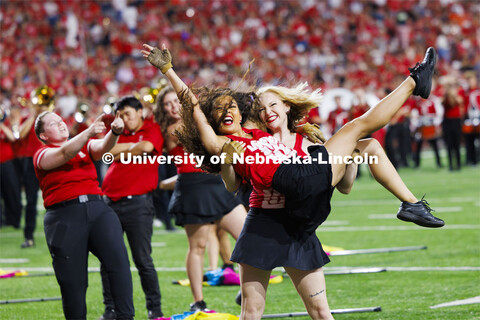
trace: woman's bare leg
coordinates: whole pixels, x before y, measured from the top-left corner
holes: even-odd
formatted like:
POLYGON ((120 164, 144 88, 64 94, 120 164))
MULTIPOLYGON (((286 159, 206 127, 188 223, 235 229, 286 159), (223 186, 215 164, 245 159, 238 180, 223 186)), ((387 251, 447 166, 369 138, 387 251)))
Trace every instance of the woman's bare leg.
MULTIPOLYGON (((362 116, 353 120, 345 125, 326 142, 325 146, 329 153, 335 156, 345 157, 351 155, 358 140, 363 137, 379 129, 388 123, 401 107, 409 96, 413 94, 427 98, 430 93, 432 78, 436 62, 436 54, 434 48, 428 48, 422 63, 410 70, 410 76, 406 79, 393 91, 362 116)), ((343 178, 345 171, 345 163, 334 162, 332 164, 332 186, 334 186, 343 178)))
POLYGON ((211 230, 210 231, 208 237, 207 248, 207 252, 209 264, 208 270, 214 270, 218 268, 218 261, 220 249, 220 245, 219 240, 217 236, 217 226, 215 225, 210 225, 211 230))
POLYGON ((233 265, 233 263, 230 259, 232 251, 232 248, 229 236, 225 230, 217 226, 216 235, 218 239, 219 243, 219 248, 220 256, 223 262, 224 266, 227 265, 233 265))
POLYGON ((232 236, 236 241, 243 227, 247 213, 243 205, 239 205, 235 207, 232 211, 224 216, 218 221, 219 227, 225 230, 232 235, 232 236))
POLYGON ((265 305, 266 293, 271 273, 270 271, 260 269, 244 264, 239 264, 239 270, 241 286, 241 294, 242 296, 240 320, 255 320, 260 319, 264 311, 265 305))
POLYGON ((326 287, 324 274, 322 268, 308 271, 284 267, 290 277, 305 306, 310 317, 315 320, 321 320, 325 319, 329 320, 334 319, 329 308, 326 292, 326 287))
POLYGON ((188 238, 189 246, 186 264, 187 274, 190 281, 191 290, 194 298, 194 302, 203 301, 203 290, 202 286, 203 278, 203 272, 204 254, 209 232, 212 227, 208 224, 192 224, 190 225, 185 225, 185 230, 188 238))
MULTIPOLYGON (((360 117, 353 120, 345 125, 325 143, 325 147, 331 154, 343 157, 351 155, 354 150, 359 139, 372 132, 386 125, 400 108, 411 94, 415 88, 415 82, 412 77, 408 77, 395 90, 383 99, 366 113, 360 117)), ((331 164, 332 168, 332 186, 334 186, 343 178, 345 171, 345 163, 335 162, 331 164)))
POLYGON ((414 203, 418 202, 418 200, 407 187, 401 178, 393 165, 387 156, 383 148, 377 140, 369 138, 371 139, 363 139, 359 141, 356 147, 359 151, 361 156, 374 156, 378 159, 378 163, 370 163, 368 164, 370 171, 377 182, 378 182, 400 200, 414 203))

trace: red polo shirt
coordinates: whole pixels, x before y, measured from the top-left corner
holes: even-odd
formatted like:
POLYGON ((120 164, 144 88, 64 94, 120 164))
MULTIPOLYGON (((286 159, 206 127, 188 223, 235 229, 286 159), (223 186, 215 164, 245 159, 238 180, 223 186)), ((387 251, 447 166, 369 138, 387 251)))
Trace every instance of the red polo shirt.
POLYGON ((39 149, 35 154, 33 158, 35 173, 38 178, 44 201, 44 206, 47 207, 57 203, 75 198, 81 195, 90 194, 96 194, 101 195, 102 193, 98 183, 96 169, 89 153, 89 146, 90 140, 74 158, 61 166, 51 170, 44 170, 39 167, 40 160, 49 148, 58 148, 58 146, 46 145, 39 149))
MULTIPOLYGON (((142 195, 157 189, 158 179, 158 162, 154 160, 154 163, 132 164, 134 163, 125 164, 119 161, 116 161, 110 165, 102 184, 103 192, 114 201, 117 201, 124 197, 131 195, 142 195)), ((143 141, 148 141, 152 143, 154 147, 151 156, 157 156, 162 155, 163 139, 160 128, 157 124, 146 120, 143 125, 137 132, 124 134, 120 136, 118 143, 137 143, 143 141)), ((124 159, 128 159, 126 153, 124 159)))

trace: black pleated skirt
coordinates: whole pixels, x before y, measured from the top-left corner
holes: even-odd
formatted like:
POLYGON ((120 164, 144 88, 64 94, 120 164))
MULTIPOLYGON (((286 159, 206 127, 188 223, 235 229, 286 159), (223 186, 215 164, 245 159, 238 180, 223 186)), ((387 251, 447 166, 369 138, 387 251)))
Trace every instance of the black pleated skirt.
POLYGON ((187 173, 179 175, 175 187, 169 206, 169 213, 175 215, 175 224, 179 226, 183 226, 187 224, 198 224, 211 223, 222 218, 223 216, 231 211, 240 204, 239 200, 234 194, 227 191, 220 176, 206 173, 187 173))
POLYGON ((291 216, 286 209, 267 209, 251 208, 246 219, 244 226, 235 246, 231 259, 232 261, 249 265, 264 270, 271 270, 277 267, 289 267, 304 270, 311 270, 319 268, 323 266, 330 261, 327 255, 324 251, 315 233, 316 232, 306 232, 303 222, 291 216))

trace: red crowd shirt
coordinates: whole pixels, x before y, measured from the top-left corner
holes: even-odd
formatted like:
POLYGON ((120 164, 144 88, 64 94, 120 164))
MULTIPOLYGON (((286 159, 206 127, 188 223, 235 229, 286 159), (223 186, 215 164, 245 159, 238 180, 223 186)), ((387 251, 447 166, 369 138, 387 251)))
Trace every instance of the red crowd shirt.
POLYGON ((96 169, 89 151, 90 140, 74 158, 61 166, 51 170, 42 170, 39 164, 46 151, 50 148, 57 148, 60 146, 45 145, 36 152, 33 158, 34 167, 37 178, 38 178, 44 201, 44 206, 48 207, 60 202, 72 199, 84 194, 94 194, 101 195, 102 193, 98 183, 96 169))
MULTIPOLYGON (((263 164, 254 160, 253 163, 242 162, 234 164, 235 171, 242 177, 248 178, 253 188, 250 198, 250 207, 258 208, 271 209, 284 208, 285 204, 285 196, 274 190, 272 186, 272 182, 273 176, 280 165, 272 162, 263 164)), ((289 158, 297 155, 295 151, 287 147, 269 134, 257 129, 245 129, 244 127, 243 131, 252 135, 253 139, 246 138, 230 135, 227 137, 233 140, 245 142, 246 146, 246 150, 244 154, 244 159, 251 155, 255 159, 256 155, 264 159, 271 156, 276 157, 285 157, 289 158)))
POLYGON ((5 138, 7 137, 2 137, 3 133, 3 131, 0 135, 0 163, 3 163, 14 159, 15 155, 13 150, 12 143, 5 138))
MULTIPOLYGON (((33 124, 29 132, 26 137, 21 140, 20 141, 18 148, 17 155, 19 157, 33 157, 37 151, 38 150, 43 146, 43 144, 37 137, 34 129, 34 125, 33 124)), ((22 121, 23 123, 26 119, 26 118, 22 121)))
MULTIPOLYGON (((124 197, 131 195, 140 195, 148 193, 156 189, 158 182, 158 170, 159 162, 155 161, 139 164, 130 163, 126 164, 119 161, 114 161, 110 166, 106 174, 102 184, 102 190, 112 201, 117 201, 124 197)), ((143 141, 148 141, 152 143, 154 147, 153 153, 149 155, 151 160, 154 155, 156 160, 158 156, 162 154, 163 142, 163 137, 161 133, 160 127, 156 124, 146 120, 143 125, 137 132, 124 134, 119 137, 118 143, 137 143, 143 141)), ((124 158, 128 160, 126 152, 124 158)), ((133 159, 133 154, 130 159, 133 159)))
MULTIPOLYGON (((194 164, 190 163, 189 157, 188 159, 188 161, 183 161, 183 160, 179 163, 175 161, 174 163, 177 169, 177 174, 189 173, 200 172, 205 172, 199 168, 197 168, 194 164)), ((179 144, 176 147, 169 151, 169 155, 174 156, 180 156, 184 159, 185 155, 187 158, 189 155, 188 153, 185 153, 183 146, 179 144)))

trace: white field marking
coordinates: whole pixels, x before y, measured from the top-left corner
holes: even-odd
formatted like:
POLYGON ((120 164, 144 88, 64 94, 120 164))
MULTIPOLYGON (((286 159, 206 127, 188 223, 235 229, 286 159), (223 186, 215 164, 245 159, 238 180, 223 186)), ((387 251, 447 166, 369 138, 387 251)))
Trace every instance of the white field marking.
MULTIPOLYGON (((412 225, 398 226, 372 226, 350 227, 319 227, 317 230, 318 233, 327 232, 346 232, 369 231, 398 231, 417 230, 424 231, 433 229, 431 228, 426 228, 418 226, 411 224, 412 225)), ((480 229, 480 225, 448 225, 437 229, 445 230, 447 229, 450 230, 462 230, 474 229, 472 230, 480 229)))
POLYGON ((476 296, 476 297, 469 298, 461 300, 457 300, 440 304, 432 306, 429 307, 432 309, 444 307, 457 306, 471 304, 476 304, 480 303, 480 296, 476 296))
POLYGON ((29 259, 23 258, 10 258, 8 259, 0 259, 0 263, 10 264, 13 263, 28 263, 29 261, 29 259))
POLYGON ((397 219, 395 214, 393 213, 389 213, 385 214, 370 214, 368 217, 368 219, 389 219, 387 220, 393 219, 397 219))
POLYGON ((165 247, 166 245, 166 243, 164 242, 152 242, 151 245, 153 247, 165 247))
MULTIPOLYGON (((332 207, 339 206, 343 207, 346 206, 372 205, 388 205, 395 204, 399 205, 400 201, 396 199, 367 199, 363 200, 344 200, 338 201, 332 200, 332 207)), ((426 200, 434 206, 435 203, 446 203, 453 202, 451 203, 468 202, 477 202, 479 199, 472 197, 453 197, 449 198, 442 198, 444 199, 430 198, 426 200)))
POLYGON ((443 212, 441 213, 450 212, 458 212, 463 210, 463 208, 461 207, 438 207, 434 208, 435 212, 443 212))
MULTIPOLYGON (((447 272, 457 272, 480 271, 480 266, 476 267, 471 266, 449 267, 389 267, 381 266, 377 267, 373 266, 363 267, 359 267, 339 266, 337 267, 325 267, 324 270, 329 272, 342 271, 350 271, 354 272, 358 270, 373 269, 387 269, 387 271, 398 272, 429 272, 434 271, 447 272)), ((24 268, 16 268, 30 272, 54 272, 53 267, 26 267, 24 268)), ((185 267, 155 267, 156 271, 161 272, 183 272, 187 271, 185 267)), ((100 272, 100 267, 89 267, 88 270, 90 272, 100 272)), ((283 271, 284 269, 280 267, 274 269, 274 271, 283 271)), ((139 271, 134 267, 130 267, 131 271, 139 271)))
POLYGON ((329 220, 325 221, 322 225, 333 226, 344 225, 348 225, 349 223, 349 221, 336 220, 332 220, 330 221, 329 220))

